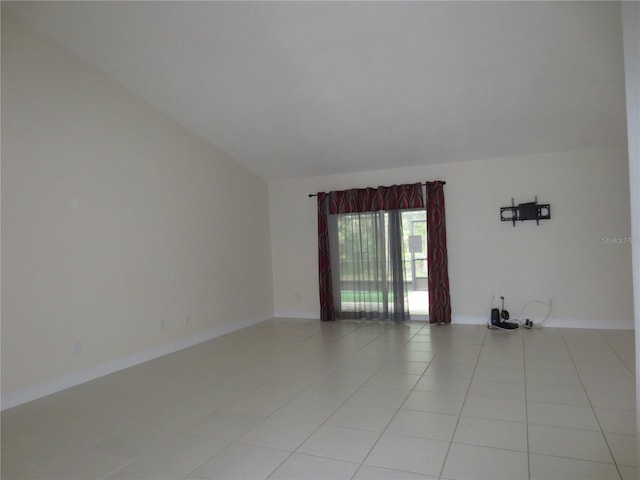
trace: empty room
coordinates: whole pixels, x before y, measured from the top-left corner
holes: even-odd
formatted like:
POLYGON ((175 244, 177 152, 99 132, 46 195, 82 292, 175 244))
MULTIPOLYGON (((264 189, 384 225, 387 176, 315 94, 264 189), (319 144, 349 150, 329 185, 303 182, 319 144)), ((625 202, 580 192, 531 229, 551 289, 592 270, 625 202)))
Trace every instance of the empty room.
POLYGON ((2 1, 1 78, 1 478, 9 480, 440 479, 619 479, 638 478, 636 333, 640 325, 640 2, 346 2, 2 1))

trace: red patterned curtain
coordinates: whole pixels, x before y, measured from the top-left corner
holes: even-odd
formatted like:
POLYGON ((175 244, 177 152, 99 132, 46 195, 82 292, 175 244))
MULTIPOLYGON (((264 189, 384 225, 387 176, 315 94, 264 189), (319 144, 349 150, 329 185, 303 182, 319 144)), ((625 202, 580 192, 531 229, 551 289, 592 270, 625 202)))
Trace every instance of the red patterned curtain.
POLYGON ((447 256, 445 209, 443 186, 442 182, 426 182, 427 241, 429 308, 429 317, 430 323, 451 323, 451 311, 447 256))
POLYGON ((334 306, 334 301, 332 283, 331 262, 329 242, 328 219, 328 199, 327 194, 320 191, 317 195, 318 223, 318 250, 319 272, 319 296, 321 311, 321 321, 335 321, 334 306))
POLYGON ((329 215, 387 210, 395 210, 424 208, 424 202, 421 183, 406 185, 382 186, 375 188, 354 189, 343 191, 333 191, 329 193, 319 192, 317 196, 318 222, 319 295, 322 321, 335 321, 335 311, 332 279, 329 228, 329 215))
POLYGON ((422 187, 420 183, 406 185, 382 186, 375 188, 353 189, 345 191, 334 191, 329 193, 329 214, 335 214, 356 213, 373 211, 388 210, 399 210, 406 209, 423 208, 424 204, 422 192, 422 187))

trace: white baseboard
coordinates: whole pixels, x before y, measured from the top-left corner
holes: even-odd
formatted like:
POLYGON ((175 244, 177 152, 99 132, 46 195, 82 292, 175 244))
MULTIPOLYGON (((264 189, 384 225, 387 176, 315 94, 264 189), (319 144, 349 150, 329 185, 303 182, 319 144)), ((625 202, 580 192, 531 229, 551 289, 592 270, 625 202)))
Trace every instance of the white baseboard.
MULTIPOLYGON (((562 318, 551 318, 544 323, 544 327, 566 328, 601 329, 624 330, 634 330, 634 322, 632 319, 628 320, 620 320, 584 319, 562 318)), ((465 315, 452 315, 452 324, 480 325, 486 325, 489 319, 483 316, 465 315)), ((536 319, 533 319, 535 324, 536 319)))
POLYGON ((606 319, 608 320, 598 319, 584 319, 562 318, 550 318, 544 325, 545 327, 566 328, 602 329, 623 330, 634 330, 634 320, 606 319))
POLYGON ((212 339, 262 322, 272 318, 272 314, 267 316, 228 323, 207 331, 166 344, 106 362, 41 383, 17 390, 1 394, 0 399, 0 409, 4 410, 63 390, 101 377, 157 358, 207 341, 212 339))
POLYGON ((452 314, 452 324, 476 325, 481 325, 487 323, 487 319, 482 316, 466 315, 458 315, 452 314))
POLYGON ((280 312, 275 312, 274 316, 277 318, 298 319, 313 319, 320 320, 320 312, 298 311, 278 311, 280 312))
MULTIPOLYGON (((605 329, 625 330, 627 329, 634 330, 634 320, 615 320, 559 318, 550 318, 544 325, 548 327, 565 328, 605 329)), ((488 316, 478 315, 460 315, 452 314, 452 324, 469 325, 486 325, 489 319, 488 316)), ((287 311, 275 312, 275 318, 300 319, 319 319, 319 312, 287 311)))

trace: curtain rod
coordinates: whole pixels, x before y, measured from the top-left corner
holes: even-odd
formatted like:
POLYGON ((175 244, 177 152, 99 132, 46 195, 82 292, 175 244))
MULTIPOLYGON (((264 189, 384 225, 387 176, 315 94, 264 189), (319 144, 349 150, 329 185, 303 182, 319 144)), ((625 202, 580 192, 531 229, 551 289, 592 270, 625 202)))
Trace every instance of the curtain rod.
MULTIPOLYGON (((317 197, 317 194, 308 194, 308 197, 311 198, 313 197, 317 197)), ((441 184, 444 185, 446 184, 446 181, 436 181, 436 182, 441 184)), ((420 184, 423 186, 424 186, 427 184, 425 183, 420 184)))

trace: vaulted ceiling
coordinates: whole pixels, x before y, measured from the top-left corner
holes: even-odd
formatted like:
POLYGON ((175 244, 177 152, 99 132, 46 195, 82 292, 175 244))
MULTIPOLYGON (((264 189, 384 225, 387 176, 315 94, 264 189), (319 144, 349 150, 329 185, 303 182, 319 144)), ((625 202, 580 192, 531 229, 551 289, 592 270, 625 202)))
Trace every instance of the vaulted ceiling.
POLYGON ((624 144, 626 138, 624 84, 620 5, 614 2, 51 2, 8 2, 8 8, 69 51, 118 82, 263 177, 274 178, 330 174, 444 162, 624 144))

